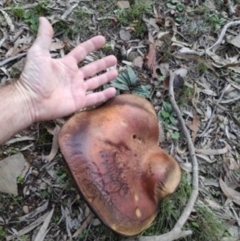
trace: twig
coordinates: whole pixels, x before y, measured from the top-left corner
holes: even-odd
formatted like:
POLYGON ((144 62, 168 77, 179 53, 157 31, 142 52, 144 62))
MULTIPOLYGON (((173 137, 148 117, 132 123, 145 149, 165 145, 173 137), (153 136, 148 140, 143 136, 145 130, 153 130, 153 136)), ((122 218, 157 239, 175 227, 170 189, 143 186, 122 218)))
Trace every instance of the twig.
MULTIPOLYGON (((232 21, 228 23, 224 26, 218 39, 213 45, 206 50, 206 53, 209 53, 209 51, 221 44, 222 41, 224 36, 225 36, 226 32, 229 27, 236 26, 240 24, 240 20, 236 20, 238 21, 232 21)), ((218 49, 216 48, 214 52, 218 49)))
POLYGON ((195 203, 198 196, 198 164, 193 143, 189 132, 182 117, 182 113, 181 113, 175 100, 174 92, 173 87, 174 77, 175 77, 171 71, 170 71, 169 92, 170 101, 174 110, 177 115, 179 121, 183 132, 187 140, 189 153, 191 161, 192 161, 192 192, 189 200, 186 206, 179 219, 175 225, 173 229, 174 230, 181 230, 183 226, 186 222, 192 211, 195 203))
POLYGON ((0 67, 1 67, 9 63, 10 62, 23 57, 26 56, 27 53, 20 53, 22 54, 18 54, 18 55, 7 58, 1 61, 0 62, 0 67))

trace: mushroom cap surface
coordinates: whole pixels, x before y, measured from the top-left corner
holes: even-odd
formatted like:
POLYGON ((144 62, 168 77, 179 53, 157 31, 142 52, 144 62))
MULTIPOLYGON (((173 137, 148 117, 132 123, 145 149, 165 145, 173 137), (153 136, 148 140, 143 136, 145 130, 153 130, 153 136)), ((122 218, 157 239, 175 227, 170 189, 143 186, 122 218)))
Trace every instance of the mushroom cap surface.
POLYGON ((59 135, 59 142, 62 153, 80 192, 91 208, 103 223, 116 232, 125 236, 132 236, 138 234, 148 227, 157 215, 159 202, 164 198, 174 192, 180 181, 181 173, 178 163, 169 155, 159 147, 158 142, 159 133, 158 122, 153 106, 147 100, 135 95, 120 95, 113 98, 101 106, 92 110, 84 111, 77 114, 70 118, 62 128, 59 135))

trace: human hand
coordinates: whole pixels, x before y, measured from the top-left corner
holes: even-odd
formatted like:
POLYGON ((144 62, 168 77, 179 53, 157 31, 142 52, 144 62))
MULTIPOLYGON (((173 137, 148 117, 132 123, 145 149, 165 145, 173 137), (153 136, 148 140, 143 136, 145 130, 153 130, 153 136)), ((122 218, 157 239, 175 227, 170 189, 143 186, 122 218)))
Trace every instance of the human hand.
POLYGON ((72 113, 82 108, 103 102, 114 96, 117 91, 113 88, 109 88, 103 91, 96 93, 87 94, 87 91, 91 91, 108 82, 116 78, 117 71, 113 70, 97 76, 96 74, 116 64, 117 60, 114 56, 109 56, 91 63, 83 67, 78 68, 77 64, 83 60, 90 53, 100 48, 104 45, 105 41, 104 37, 100 36, 95 37, 77 46, 67 55, 60 59, 52 59, 49 51, 53 35, 53 30, 47 19, 42 17, 39 21, 40 25, 38 31, 38 35, 33 45, 28 52, 25 66, 20 78, 16 83, 16 87, 23 97, 29 108, 30 114, 33 122, 58 118, 72 113))

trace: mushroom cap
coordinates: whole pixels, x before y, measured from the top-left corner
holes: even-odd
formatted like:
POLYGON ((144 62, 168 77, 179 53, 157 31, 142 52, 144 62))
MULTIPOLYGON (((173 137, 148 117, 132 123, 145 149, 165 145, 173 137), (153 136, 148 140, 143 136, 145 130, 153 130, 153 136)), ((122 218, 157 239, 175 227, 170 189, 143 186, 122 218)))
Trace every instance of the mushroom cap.
POLYGON ((181 173, 178 163, 170 156, 158 146, 158 141, 159 131, 157 118, 153 106, 146 100, 138 96, 132 95, 120 95, 113 98, 101 106, 92 110, 84 111, 77 114, 70 118, 62 128, 59 134, 59 142, 62 153, 80 192, 91 208, 103 223, 116 232, 125 236, 132 236, 138 234, 148 227, 157 215, 159 202, 164 198, 174 192, 180 181, 181 173))

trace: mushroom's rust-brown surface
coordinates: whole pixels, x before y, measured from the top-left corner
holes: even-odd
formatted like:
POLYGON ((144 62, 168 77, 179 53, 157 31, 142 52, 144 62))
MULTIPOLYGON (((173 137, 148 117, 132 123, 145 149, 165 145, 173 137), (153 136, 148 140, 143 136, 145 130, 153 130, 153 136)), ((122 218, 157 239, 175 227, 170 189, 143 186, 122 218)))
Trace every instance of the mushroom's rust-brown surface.
POLYGON ((101 221, 117 233, 127 236, 132 236, 138 234, 148 227, 157 215, 159 203, 162 199, 174 192, 180 181, 181 173, 178 163, 170 156, 159 147, 158 142, 159 131, 158 126, 158 121, 153 107, 148 101, 140 97, 133 95, 119 95, 96 109, 81 112, 72 117, 63 127, 59 135, 59 141, 62 153, 80 191, 84 198, 101 221))

